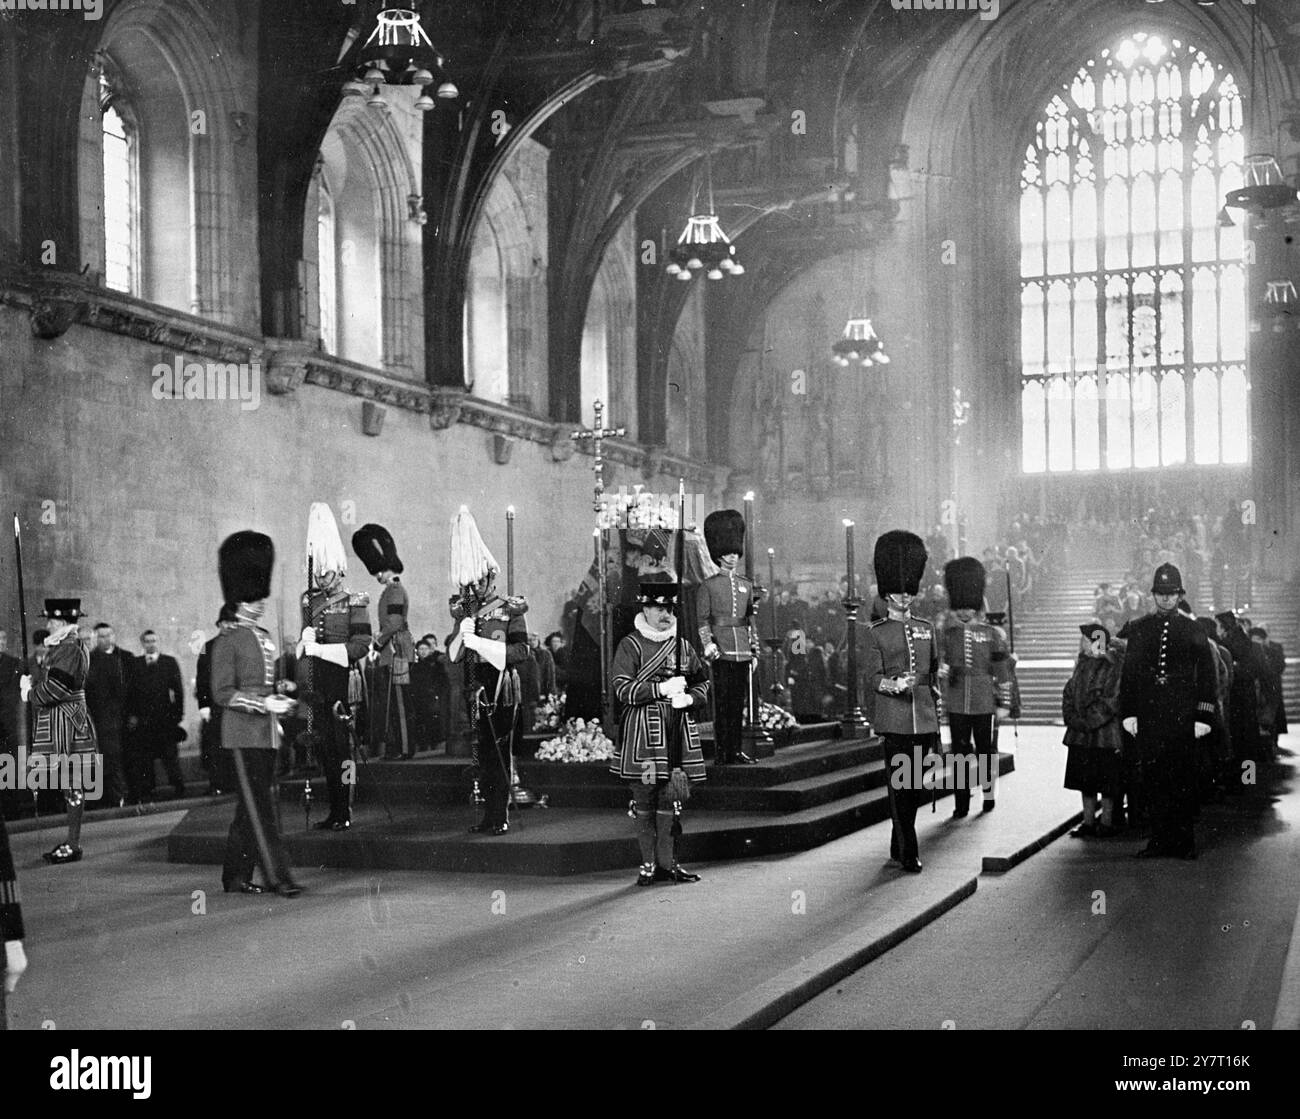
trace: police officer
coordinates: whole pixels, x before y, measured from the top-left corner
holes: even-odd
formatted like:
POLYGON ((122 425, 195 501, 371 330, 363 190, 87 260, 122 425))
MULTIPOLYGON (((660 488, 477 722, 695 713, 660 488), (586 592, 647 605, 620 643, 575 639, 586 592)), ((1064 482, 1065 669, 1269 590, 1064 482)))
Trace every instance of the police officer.
MULTIPOLYGON (((944 583, 951 611, 941 637, 941 664, 938 675, 946 684, 944 696, 954 754, 966 756, 978 755, 983 761, 982 785, 984 813, 994 810, 996 797, 997 759, 994 747, 995 716, 1007 716, 1010 707, 1011 665, 1006 637, 1000 629, 981 618, 987 579, 985 568, 976 558, 967 556, 950 561, 944 567, 944 583)), ((971 798, 971 781, 968 775, 955 789, 953 818, 967 817, 971 798)))
POLYGON ((890 857, 909 873, 921 872, 914 816, 924 796, 921 770, 923 754, 938 747, 938 643, 932 623, 912 617, 910 610, 926 568, 927 554, 922 540, 913 533, 897 530, 883 534, 875 544, 874 565, 879 593, 885 603, 888 616, 869 625, 864 635, 864 674, 874 701, 874 726, 885 742, 888 793, 892 823, 890 857))
POLYGON ((1137 853, 1139 857, 1170 856, 1195 859, 1194 823, 1197 799, 1197 773, 1195 740, 1210 734, 1216 710, 1216 673, 1213 654, 1203 630, 1176 609, 1184 588, 1179 568, 1167 563, 1156 568, 1152 588, 1156 612, 1131 624, 1121 685, 1120 714, 1124 730, 1134 737, 1146 771, 1145 793, 1153 820, 1149 845, 1137 853))

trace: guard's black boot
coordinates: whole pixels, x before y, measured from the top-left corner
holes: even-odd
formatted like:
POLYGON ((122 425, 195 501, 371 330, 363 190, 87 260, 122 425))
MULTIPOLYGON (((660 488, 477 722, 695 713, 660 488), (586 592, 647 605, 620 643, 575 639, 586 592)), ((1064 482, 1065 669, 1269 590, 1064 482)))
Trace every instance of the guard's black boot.
POLYGON ((656 867, 654 863, 645 863, 640 866, 636 883, 637 887, 646 887, 652 885, 658 878, 656 867))

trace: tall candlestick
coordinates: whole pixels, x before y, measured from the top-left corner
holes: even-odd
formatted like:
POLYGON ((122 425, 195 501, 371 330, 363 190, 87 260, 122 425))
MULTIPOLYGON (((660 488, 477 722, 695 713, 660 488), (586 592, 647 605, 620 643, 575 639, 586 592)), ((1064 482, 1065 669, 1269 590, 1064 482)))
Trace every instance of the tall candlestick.
POLYGON ((846 557, 847 579, 848 584, 847 595, 853 597, 855 592, 855 574, 854 569, 855 565, 854 542, 854 522, 847 518, 842 521, 846 532, 846 557))
POLYGON ((515 509, 511 504, 506 511, 507 543, 507 596, 513 596, 514 592, 514 529, 515 509))
POLYGON ((753 514, 754 494, 752 490, 744 494, 745 542, 745 574, 752 586, 754 579, 754 557, 753 553, 754 521, 753 514))
POLYGON ((780 643, 777 632, 777 623, 774 566, 774 548, 767 548, 769 567, 769 595, 771 607, 770 612, 770 630, 773 649, 780 643))

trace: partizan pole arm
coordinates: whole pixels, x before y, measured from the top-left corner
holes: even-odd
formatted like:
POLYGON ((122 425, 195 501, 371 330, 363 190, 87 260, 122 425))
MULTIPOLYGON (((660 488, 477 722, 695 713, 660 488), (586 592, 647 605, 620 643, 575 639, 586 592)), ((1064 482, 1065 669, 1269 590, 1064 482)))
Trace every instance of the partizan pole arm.
POLYGON ((679 676, 682 670, 681 655, 681 642, 684 632, 684 598, 685 594, 684 569, 684 542, 686 529, 685 520, 685 485, 684 478, 679 478, 679 514, 676 546, 675 563, 678 591, 675 602, 675 617, 677 634, 674 646, 676 672, 679 676))
POLYGON ((16 576, 19 605, 21 646, 20 656, 25 672, 27 667, 28 649, 27 617, 23 576, 21 533, 19 517, 15 511, 14 516, 14 541, 16 561, 16 576))
POLYGON ((1005 574, 1007 585, 1008 636, 1010 651, 1013 655, 1015 651, 1014 640, 1014 608, 1012 596, 1012 590, 1009 570, 1005 574))

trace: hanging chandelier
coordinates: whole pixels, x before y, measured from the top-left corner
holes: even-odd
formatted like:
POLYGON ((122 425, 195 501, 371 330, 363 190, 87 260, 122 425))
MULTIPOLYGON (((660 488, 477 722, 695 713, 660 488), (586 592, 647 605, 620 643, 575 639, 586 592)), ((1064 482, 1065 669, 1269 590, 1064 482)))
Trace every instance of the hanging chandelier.
POLYGON ((1273 333, 1283 333, 1294 324, 1296 328, 1300 328, 1300 300, 1295 283, 1289 279, 1266 281, 1266 291, 1264 299, 1263 314, 1270 318, 1273 333))
MULTIPOLYGON (((1244 186, 1228 193, 1224 205, 1257 214, 1293 204, 1297 201, 1297 189, 1286 182, 1276 156, 1265 151, 1246 155, 1243 166, 1244 186)), ((1258 7, 1253 5, 1251 16, 1250 95, 1250 118, 1252 139, 1259 134, 1255 126, 1259 101, 1257 95, 1256 70, 1258 55, 1258 7)), ((1268 72, 1265 66, 1263 85, 1263 96, 1268 125, 1271 125, 1268 72)))
POLYGON ((700 184, 697 178, 692 191, 692 212, 676 244, 670 251, 666 272, 680 281, 690 281, 695 273, 703 271, 708 280, 720 280, 727 274, 734 276, 743 275, 746 270, 736 257, 735 246, 722 230, 714 202, 711 174, 711 157, 706 156, 705 169, 707 212, 700 212, 700 184))
POLYGON ((388 105, 381 92, 382 85, 413 85, 422 87, 421 94, 414 104, 424 112, 433 109, 438 99, 449 100, 459 96, 459 90, 443 69, 445 60, 437 51, 421 25, 420 16, 410 9, 386 8, 376 16, 376 26, 360 51, 360 61, 353 76, 344 86, 345 96, 366 96, 366 104, 373 108, 386 110, 388 105))
POLYGON ((848 321, 842 337, 832 345, 834 363, 844 368, 855 361, 864 366, 875 364, 886 365, 890 363, 890 359, 884 350, 883 343, 873 328, 871 320, 866 318, 856 318, 848 321))

